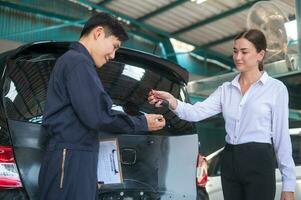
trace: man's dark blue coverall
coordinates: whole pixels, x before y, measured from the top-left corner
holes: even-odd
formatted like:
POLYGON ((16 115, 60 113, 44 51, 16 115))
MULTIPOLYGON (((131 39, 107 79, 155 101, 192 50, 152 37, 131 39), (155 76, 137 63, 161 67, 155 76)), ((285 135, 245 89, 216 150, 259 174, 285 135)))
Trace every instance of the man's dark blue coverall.
POLYGON ((97 73, 95 63, 85 47, 78 42, 71 45, 70 50, 68 51, 58 59, 50 77, 43 119, 43 126, 50 135, 50 140, 41 166, 39 178, 40 194, 40 199, 45 200, 59 200, 63 199, 78 200, 93 200, 97 199, 97 174, 98 148, 99 142, 96 132, 99 130, 113 132, 121 132, 125 133, 143 131, 147 131, 147 124, 145 116, 132 117, 120 112, 112 111, 112 100, 105 91, 97 73))

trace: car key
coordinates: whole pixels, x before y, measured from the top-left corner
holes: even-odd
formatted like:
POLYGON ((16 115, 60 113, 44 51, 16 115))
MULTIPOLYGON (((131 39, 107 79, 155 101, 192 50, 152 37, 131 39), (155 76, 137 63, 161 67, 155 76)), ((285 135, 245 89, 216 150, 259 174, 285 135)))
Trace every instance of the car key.
POLYGON ((167 108, 169 108, 169 101, 162 99, 162 104, 161 102, 162 107, 167 108))

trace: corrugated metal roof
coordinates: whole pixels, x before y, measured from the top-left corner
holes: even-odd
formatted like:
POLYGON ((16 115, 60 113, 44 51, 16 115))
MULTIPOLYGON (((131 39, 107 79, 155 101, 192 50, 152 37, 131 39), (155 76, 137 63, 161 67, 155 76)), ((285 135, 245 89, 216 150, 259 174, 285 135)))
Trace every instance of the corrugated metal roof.
MULTIPOLYGON (((129 28, 133 28, 134 33, 137 30, 147 34, 151 33, 151 37, 156 36, 173 37, 194 45, 205 50, 212 50, 225 56, 230 56, 232 52, 233 39, 237 34, 246 29, 246 22, 249 10, 252 5, 261 0, 207 0, 200 4, 195 3, 190 0, 95 0, 55 0, 49 1, 35 0, 27 1, 12 0, 8 1, 0 1, 2 5, 12 3, 7 7, 21 6, 26 13, 30 9, 34 10, 31 14, 38 14, 42 12, 45 16, 57 18, 63 21, 50 21, 49 27, 62 24, 72 21, 73 22, 82 19, 86 19, 93 14, 95 10, 106 11, 117 14, 132 23, 129 28), (39 12, 34 11, 39 10, 39 12)), ((295 0, 271 0, 267 2, 275 3, 291 20, 295 18, 295 0)), ((22 26, 22 30, 16 30, 16 32, 21 31, 27 31, 26 26, 22 26)), ((41 26, 34 24, 34 27, 38 28, 41 26)), ((48 23, 46 17, 44 23, 48 23)), ((1 34, 5 34, 4 30, 1 34)))
MULTIPOLYGON (((232 54, 233 37, 240 32, 246 29, 246 22, 249 9, 251 5, 252 1, 248 0, 208 0, 200 4, 187 0, 189 1, 182 1, 182 3, 170 9, 164 11, 144 20, 143 22, 154 27, 177 37, 192 44, 199 46, 209 45, 208 48, 228 56, 232 54), (189 27, 193 24, 203 22, 200 26, 196 26, 186 30, 184 28, 189 27), (221 43, 215 44, 214 41, 221 41, 221 43), (227 38, 229 40, 222 41, 227 38), (250 3, 250 6, 245 5, 250 3)), ((148 0, 143 1, 137 0, 113 0, 103 6, 114 11, 119 12, 138 20, 142 17, 163 7, 169 5, 178 1, 179 0, 158 0, 154 1, 148 0)), ((270 0, 274 3, 290 18, 295 18, 295 0, 270 0)))
POLYGON ((219 45, 213 46, 211 49, 218 52, 221 52, 226 55, 230 55, 228 56, 232 55, 233 51, 233 41, 231 40, 232 41, 225 42, 219 45))
POLYGON ((107 4, 106 3, 106 7, 112 10, 117 11, 121 13, 134 18, 138 18, 145 15, 146 14, 158 9, 175 1, 176 0, 155 0, 157 1, 149 0, 142 0, 144 1, 138 0, 114 0, 107 4))

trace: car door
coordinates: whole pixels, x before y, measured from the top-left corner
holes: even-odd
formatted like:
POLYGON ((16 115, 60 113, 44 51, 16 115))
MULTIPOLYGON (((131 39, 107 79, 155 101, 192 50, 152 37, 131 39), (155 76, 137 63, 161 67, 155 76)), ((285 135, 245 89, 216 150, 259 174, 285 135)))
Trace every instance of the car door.
POLYGON ((154 65, 145 60, 141 63, 136 56, 136 61, 126 61, 120 62, 120 60, 111 62, 102 67, 99 72, 103 85, 110 95, 114 102, 113 109, 124 112, 130 115, 139 115, 147 113, 157 113, 161 114, 165 117, 167 124, 165 128, 155 133, 149 133, 145 135, 118 135, 120 146, 122 169, 124 177, 124 182, 116 186, 111 185, 103 186, 101 192, 100 199, 121 198, 120 193, 125 197, 132 199, 137 199, 141 193, 147 198, 154 199, 158 198, 165 199, 196 199, 195 171, 197 154, 198 154, 198 141, 194 126, 193 124, 179 119, 175 114, 166 107, 156 108, 147 102, 147 96, 150 89, 166 90, 170 92, 178 98, 187 102, 187 94, 182 83, 169 73, 167 74, 160 70, 152 68, 154 65))
MULTIPOLYGON (((40 51, 35 45, 33 48, 26 46, 12 52, 5 64, 5 71, 4 76, 2 79, 2 102, 4 106, 6 116, 15 158, 19 173, 24 187, 30 199, 38 199, 38 180, 39 170, 47 142, 47 135, 41 131, 41 124, 49 77, 57 57, 62 53, 58 51, 54 51, 54 46, 50 45, 47 49, 46 45, 42 45, 40 51)), ((66 47, 60 50, 66 50, 66 47)))

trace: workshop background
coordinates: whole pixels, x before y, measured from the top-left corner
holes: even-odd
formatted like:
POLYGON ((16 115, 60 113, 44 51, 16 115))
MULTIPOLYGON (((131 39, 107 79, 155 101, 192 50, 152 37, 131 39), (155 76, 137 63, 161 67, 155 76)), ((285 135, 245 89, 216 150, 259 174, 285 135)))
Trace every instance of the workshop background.
MULTIPOLYGON (((269 54, 266 59, 265 68, 271 76, 278 78, 284 82, 288 88, 290 96, 290 128, 294 129, 301 127, 301 93, 300 44, 297 39, 300 38, 301 26, 300 16, 301 4, 300 0, 272 0, 268 1, 252 0, 137 0, 31 0, 12 0, 6 1, 0 0, 0 53, 15 48, 23 44, 41 40, 62 41, 75 41, 79 39, 80 30, 87 19, 96 12, 107 12, 117 17, 126 27, 131 38, 122 46, 154 54, 160 57, 168 59, 180 65, 189 72, 189 83, 187 87, 192 102, 201 101, 206 97, 223 82, 232 79, 237 73, 232 60, 233 40, 237 34, 251 27, 261 28, 265 31, 267 38, 271 41, 269 54)), ((196 124, 204 155, 210 153, 223 146, 225 133, 223 119, 220 115, 196 124)))

